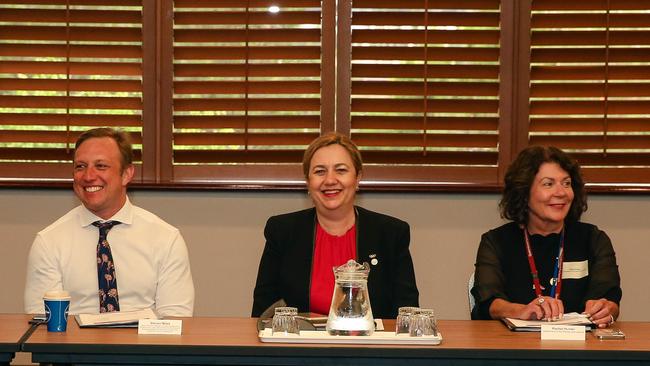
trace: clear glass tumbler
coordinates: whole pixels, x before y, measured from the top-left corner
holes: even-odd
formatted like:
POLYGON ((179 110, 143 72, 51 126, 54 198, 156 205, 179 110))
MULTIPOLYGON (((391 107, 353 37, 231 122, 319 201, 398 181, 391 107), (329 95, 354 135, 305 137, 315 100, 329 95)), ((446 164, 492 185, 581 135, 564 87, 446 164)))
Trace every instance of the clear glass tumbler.
POLYGON ((411 316, 411 320, 409 324, 409 335, 413 337, 428 336, 438 336, 437 324, 433 309, 419 309, 411 316))
POLYGON ((275 307, 275 313, 272 320, 272 334, 282 334, 286 335, 290 334, 294 334, 298 335, 300 333, 297 316, 298 312, 296 307, 275 307))
POLYGON ((404 334, 408 335, 409 333, 411 317, 415 311, 420 309, 416 307, 400 307, 398 310, 398 314, 396 320, 396 324, 395 331, 396 335, 404 334))

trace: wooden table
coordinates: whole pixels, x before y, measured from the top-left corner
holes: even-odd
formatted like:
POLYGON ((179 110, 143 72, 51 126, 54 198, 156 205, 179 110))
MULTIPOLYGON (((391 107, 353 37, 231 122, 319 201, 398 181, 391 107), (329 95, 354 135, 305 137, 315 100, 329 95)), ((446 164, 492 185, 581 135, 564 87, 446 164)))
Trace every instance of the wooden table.
MULTIPOLYGON (((444 340, 439 346, 414 346, 291 344, 260 343, 257 336, 256 319, 244 318, 183 318, 183 336, 159 335, 138 335, 136 329, 79 329, 74 321, 70 321, 67 333, 48 333, 44 327, 38 328, 23 345, 23 351, 32 352, 33 362, 89 364, 197 364, 300 365, 370 364, 374 366, 389 365, 429 365, 433 364, 456 365, 485 364, 503 365, 526 364, 552 365, 599 364, 618 365, 622 363, 635 364, 650 364, 650 323, 620 322, 616 324, 626 333, 626 340, 599 341, 589 334, 585 341, 541 341, 539 333, 519 333, 510 331, 498 321, 438 321, 444 340)), ((394 321, 385 321, 387 328, 393 327, 394 321)))
POLYGON ((0 364, 9 364, 14 357, 16 352, 20 351, 21 339, 30 328, 30 324, 28 322, 31 317, 30 315, 16 314, 0 314, 0 364))

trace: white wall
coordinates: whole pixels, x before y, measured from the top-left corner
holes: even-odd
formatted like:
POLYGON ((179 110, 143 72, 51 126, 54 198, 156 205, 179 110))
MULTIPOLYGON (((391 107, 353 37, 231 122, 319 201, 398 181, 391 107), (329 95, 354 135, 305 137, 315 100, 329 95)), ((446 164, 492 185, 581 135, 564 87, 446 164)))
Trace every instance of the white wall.
MULTIPOLYGON (((252 294, 260 255, 264 244, 262 231, 267 218, 271 215, 309 207, 310 203, 303 192, 146 191, 134 191, 129 194, 134 203, 157 214, 180 229, 188 243, 197 293, 195 316, 248 316, 252 302, 252 294)), ((441 319, 468 319, 466 280, 472 270, 479 238, 483 232, 502 223, 497 212, 498 194, 383 193, 361 193, 357 200, 361 206, 402 218, 411 224, 411 247, 422 305, 433 307, 441 319)), ((22 313, 22 294, 24 285, 26 257, 35 233, 75 206, 77 202, 71 190, 19 189, 0 189, 0 271, 4 296, 0 297, 0 313, 22 313)), ((592 195, 589 200, 590 208, 583 220, 599 226, 609 234, 616 248, 623 284, 622 319, 650 321, 650 291, 646 279, 650 232, 650 196, 614 196, 592 195)))

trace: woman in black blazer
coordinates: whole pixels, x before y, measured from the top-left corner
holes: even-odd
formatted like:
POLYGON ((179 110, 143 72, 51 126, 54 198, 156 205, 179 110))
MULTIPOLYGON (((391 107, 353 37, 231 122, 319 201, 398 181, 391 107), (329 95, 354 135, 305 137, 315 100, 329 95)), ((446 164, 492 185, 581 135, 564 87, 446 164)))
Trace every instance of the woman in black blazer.
POLYGON ((362 163, 359 151, 350 139, 340 134, 332 133, 320 137, 313 141, 305 152, 303 160, 303 169, 309 193, 314 203, 314 208, 271 217, 267 222, 264 232, 266 243, 260 263, 254 294, 252 316, 257 317, 278 300, 283 299, 288 305, 297 307, 300 312, 317 312, 326 314, 332 294, 333 276, 332 268, 353 259, 360 263, 366 262, 370 264, 368 287, 373 316, 377 318, 395 318, 400 306, 418 306, 418 294, 412 261, 409 250, 410 230, 407 223, 398 219, 355 206, 354 201, 361 177, 362 163))

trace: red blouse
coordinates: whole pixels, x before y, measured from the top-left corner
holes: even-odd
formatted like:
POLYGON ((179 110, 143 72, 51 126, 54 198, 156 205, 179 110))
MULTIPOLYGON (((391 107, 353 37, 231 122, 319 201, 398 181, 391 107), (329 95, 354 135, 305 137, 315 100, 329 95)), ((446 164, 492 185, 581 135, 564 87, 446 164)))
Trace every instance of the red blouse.
POLYGON ((334 280, 333 267, 337 267, 345 263, 350 259, 356 259, 356 225, 353 225, 346 233, 341 236, 332 235, 328 233, 317 223, 316 228, 316 235, 311 274, 310 299, 310 311, 314 313, 327 315, 329 313, 335 281, 334 280))

